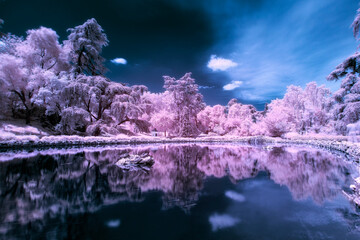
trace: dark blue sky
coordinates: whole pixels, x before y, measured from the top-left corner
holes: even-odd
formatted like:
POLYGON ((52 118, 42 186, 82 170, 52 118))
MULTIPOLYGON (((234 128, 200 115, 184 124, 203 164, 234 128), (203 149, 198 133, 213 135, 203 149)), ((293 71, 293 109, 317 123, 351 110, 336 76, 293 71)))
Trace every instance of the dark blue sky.
POLYGON ((42 26, 50 27, 57 31, 61 38, 65 39, 67 35, 66 29, 81 24, 88 18, 95 17, 108 36, 110 44, 103 52, 109 71, 107 75, 113 80, 134 84, 146 84, 153 93, 163 91, 163 75, 180 77, 186 72, 191 72, 199 85, 207 103, 213 105, 218 103, 225 104, 234 97, 245 103, 252 103, 260 109, 272 99, 283 96, 287 85, 293 84, 303 86, 312 81, 327 85, 332 90, 338 89, 339 83, 326 82, 325 78, 341 61, 356 50, 357 44, 353 38, 350 26, 359 5, 357 0, 196 0, 132 0, 124 1, 116 0, 88 1, 0 0, 0 18, 5 20, 3 31, 25 36, 25 30, 42 26), (125 58, 128 64, 116 64, 109 61, 116 58, 125 58))

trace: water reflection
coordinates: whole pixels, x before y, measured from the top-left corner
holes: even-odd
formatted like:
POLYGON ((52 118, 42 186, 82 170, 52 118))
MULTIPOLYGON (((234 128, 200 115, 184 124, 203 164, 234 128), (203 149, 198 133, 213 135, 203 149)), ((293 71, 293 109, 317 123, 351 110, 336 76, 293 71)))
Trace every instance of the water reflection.
MULTIPOLYGON (((191 213, 191 208, 197 204, 206 177, 222 178, 227 177, 235 183, 241 180, 255 177, 261 172, 266 172, 275 183, 286 186, 296 200, 311 198, 318 204, 322 204, 325 200, 334 198, 339 193, 342 186, 348 186, 351 180, 349 174, 352 170, 349 164, 327 152, 311 149, 276 147, 269 149, 261 147, 212 145, 208 146, 196 145, 162 145, 155 148, 145 147, 130 147, 111 150, 93 150, 74 154, 65 151, 47 155, 39 154, 26 159, 18 158, 14 155, 14 160, 0 163, 0 223, 0 236, 16 236, 22 228, 31 234, 35 231, 40 232, 51 227, 51 222, 68 222, 67 218, 74 214, 82 214, 94 212, 103 206, 123 201, 140 202, 145 199, 144 194, 148 192, 158 191, 162 192, 162 209, 166 210, 175 207, 179 207, 187 213, 191 213), (149 172, 141 171, 124 171, 114 164, 123 153, 138 154, 148 153, 154 157, 155 163, 149 172)), ((237 224, 241 220, 216 213, 209 217, 213 231, 237 224)), ((234 191, 224 191, 225 196, 240 203, 246 201, 244 196, 234 191)), ((120 226, 120 219, 108 221, 107 225, 114 227, 120 226)), ((69 231, 68 225, 64 233, 69 231)))

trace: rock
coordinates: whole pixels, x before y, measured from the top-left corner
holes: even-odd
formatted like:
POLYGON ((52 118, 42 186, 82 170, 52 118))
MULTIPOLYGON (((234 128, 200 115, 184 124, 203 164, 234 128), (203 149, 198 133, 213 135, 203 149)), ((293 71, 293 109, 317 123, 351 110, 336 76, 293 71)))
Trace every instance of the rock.
POLYGON ((353 180, 355 180, 355 183, 350 185, 350 189, 352 190, 352 193, 346 193, 345 196, 349 198, 348 199, 354 203, 359 207, 360 207, 360 177, 357 178, 353 180))
POLYGON ((150 155, 147 153, 142 153, 140 156, 140 157, 145 158, 146 157, 150 155))
POLYGON ((119 158, 121 159, 122 158, 126 158, 130 156, 129 153, 124 153, 120 155, 119 158))
POLYGON ((142 159, 142 163, 146 164, 147 165, 153 165, 154 163, 154 161, 152 157, 150 156, 148 156, 142 159))
POLYGON ((124 158, 121 158, 114 164, 121 168, 127 170, 142 170, 149 171, 151 166, 155 163, 154 162, 153 157, 147 154, 137 155, 123 155, 119 156, 124 158))

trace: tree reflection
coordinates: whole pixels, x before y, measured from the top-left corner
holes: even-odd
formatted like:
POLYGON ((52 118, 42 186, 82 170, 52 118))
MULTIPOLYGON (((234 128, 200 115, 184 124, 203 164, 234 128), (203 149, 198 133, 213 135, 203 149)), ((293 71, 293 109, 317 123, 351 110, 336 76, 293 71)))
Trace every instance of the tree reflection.
POLYGON ((207 146, 191 145, 165 145, 155 149, 147 148, 138 148, 97 151, 73 154, 59 154, 43 156, 39 155, 28 159, 18 159, 0 164, 0 220, 0 233, 8 236, 15 234, 20 225, 25 227, 30 224, 40 231, 48 226, 48 223, 56 219, 63 221, 72 214, 93 212, 105 205, 116 203, 122 201, 139 202, 144 200, 144 193, 156 190, 162 192, 163 209, 167 209, 177 206, 187 212, 197 203, 205 178, 209 176, 220 178, 227 176, 235 183, 243 179, 252 178, 262 171, 266 171, 274 182, 287 187, 295 199, 303 199, 311 197, 314 201, 320 204, 327 199, 333 198, 339 191, 339 183, 349 182, 348 171, 348 164, 328 152, 297 148, 283 148, 275 147, 270 149, 259 147, 211 145, 207 146), (124 171, 115 165, 116 161, 125 153, 136 154, 148 153, 154 157, 155 163, 150 172, 136 171, 124 171))

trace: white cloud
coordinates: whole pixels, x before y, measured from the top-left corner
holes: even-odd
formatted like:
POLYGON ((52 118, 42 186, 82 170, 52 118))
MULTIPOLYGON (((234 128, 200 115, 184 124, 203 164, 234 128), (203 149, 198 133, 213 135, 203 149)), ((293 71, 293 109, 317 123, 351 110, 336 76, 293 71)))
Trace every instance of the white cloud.
POLYGON ((226 191, 225 194, 225 196, 235 201, 242 202, 244 202, 245 201, 245 197, 241 194, 234 191, 226 191))
POLYGON ((224 85, 223 88, 224 90, 228 91, 233 90, 241 86, 243 83, 242 81, 234 81, 229 84, 224 85))
POLYGON ((210 89, 215 87, 213 86, 205 86, 199 85, 198 88, 201 89, 210 89))
POLYGON ((127 60, 123 58, 116 58, 112 60, 111 61, 111 62, 118 65, 119 64, 123 64, 123 65, 127 64, 127 60))
POLYGON ((6 45, 3 41, 0 41, 0 48, 4 48, 6 45))
POLYGON ((271 92, 268 88, 267 90, 267 94, 263 94, 262 92, 257 92, 247 91, 249 90, 238 92, 237 97, 243 99, 254 101, 264 101, 268 99, 270 96, 270 99, 273 99, 277 97, 272 97, 271 92))
POLYGON ((238 65, 237 63, 232 61, 232 60, 219 57, 216 57, 216 55, 211 55, 211 57, 207 65, 207 67, 213 70, 214 71, 224 71, 232 67, 236 67, 238 65))
POLYGON ((216 213, 209 217, 209 221, 212 227, 212 231, 216 231, 220 229, 231 227, 235 225, 240 222, 240 219, 236 218, 233 217, 227 214, 220 215, 216 213))
POLYGON ((107 222, 106 221, 106 225, 110 228, 116 228, 120 226, 121 222, 121 220, 119 219, 113 219, 115 220, 111 220, 107 222))

